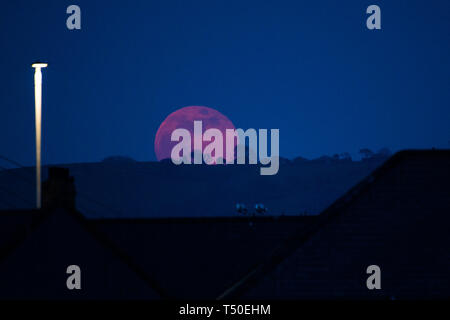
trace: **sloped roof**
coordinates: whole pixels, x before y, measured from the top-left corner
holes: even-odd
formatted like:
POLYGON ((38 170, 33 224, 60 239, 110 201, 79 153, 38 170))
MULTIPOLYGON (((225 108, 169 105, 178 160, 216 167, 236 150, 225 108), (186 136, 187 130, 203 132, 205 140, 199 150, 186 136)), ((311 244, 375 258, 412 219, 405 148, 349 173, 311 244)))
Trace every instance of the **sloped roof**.
MULTIPOLYGON (((107 250, 111 251, 119 260, 123 262, 162 298, 209 299, 214 298, 225 289, 267 257, 293 230, 300 230, 316 219, 314 216, 302 216, 294 217, 284 216, 274 217, 256 216, 225 218, 177 218, 155 219, 87 219, 79 213, 64 210, 65 214, 69 214, 80 226, 107 250)), ((2 233, 0 253, 0 262, 7 260, 18 248, 37 240, 33 237, 52 216, 63 214, 61 210, 54 212, 31 210, 29 211, 0 212, 2 226, 9 225, 8 232, 2 233)))
MULTIPOLYGON (((409 247, 420 246, 424 252, 423 257, 430 258, 429 251, 433 252, 433 247, 429 248, 427 246, 437 245, 436 253, 450 245, 448 236, 450 217, 450 150, 405 150, 397 153, 366 178, 356 185, 318 216, 317 220, 301 232, 293 232, 283 244, 278 247, 270 258, 260 264, 218 296, 219 299, 243 297, 252 298, 264 298, 264 295, 247 294, 251 292, 265 291, 261 286, 261 282, 272 282, 272 289, 281 283, 275 284, 283 269, 281 265, 291 269, 291 281, 300 272, 305 272, 309 269, 301 269, 302 259, 315 266, 311 270, 323 268, 327 272, 332 272, 333 266, 320 264, 320 259, 313 261, 310 255, 317 255, 327 256, 328 263, 345 259, 358 259, 358 256, 345 257, 345 253, 353 244, 346 243, 347 247, 339 248, 344 254, 338 257, 329 252, 318 253, 322 249, 333 250, 334 240, 339 238, 339 229, 333 228, 339 218, 348 215, 353 219, 357 216, 362 217, 350 227, 358 229, 358 223, 372 223, 372 227, 385 229, 386 239, 400 243, 396 248, 403 250, 409 247), (385 220, 393 223, 398 229, 394 230, 392 226, 377 226, 377 217, 369 217, 372 213, 367 210, 372 209, 376 197, 371 190, 377 185, 382 194, 378 209, 382 212, 387 207, 392 209, 392 213, 402 213, 402 215, 391 215, 390 220, 385 220), (407 216, 409 212, 415 212, 424 211, 420 217, 407 216), (438 235, 443 235, 442 240, 446 243, 439 243, 438 235), (399 186, 406 190, 395 190, 399 186), (296 257, 289 260, 295 253, 296 257), (395 167, 398 172, 392 172, 395 167), (302 251, 305 246, 309 248, 302 251), (413 234, 412 229, 418 234, 413 234), (285 266, 291 264, 290 268, 285 266), (436 199, 442 202, 437 203, 436 199)), ((297 283, 312 285, 311 294, 314 281, 319 282, 310 275, 301 275, 303 281, 297 283)), ((363 246, 366 242, 372 250, 380 250, 373 246, 373 238, 360 241, 363 246)), ((447 265, 450 258, 447 253, 440 262, 447 265)), ((394 259, 391 252, 389 259, 394 259)), ((355 238, 354 243, 361 239, 355 238)), ((373 237, 378 235, 368 233, 373 237)), ((272 292, 272 298, 277 295, 272 292)), ((345 292, 335 293, 345 295, 345 292)), ((446 279, 450 280, 447 273, 446 279)), ((328 281, 330 276, 326 276, 328 281)))
MULTIPOLYGON (((76 211, 61 209, 57 209, 52 211, 40 210, 21 210, 0 212, 0 220, 2 227, 2 235, 0 243, 0 265, 4 265, 15 252, 35 241, 39 241, 35 235, 44 227, 51 229, 45 231, 48 233, 64 234, 66 230, 58 230, 58 232, 52 232, 55 228, 59 229, 59 221, 63 220, 68 221, 70 225, 77 224, 87 232, 85 233, 98 242, 103 249, 113 254, 117 260, 123 263, 154 292, 161 298, 167 298, 167 295, 149 275, 138 265, 119 247, 107 237, 96 229, 82 214, 76 211), (53 219, 55 216, 59 218, 63 216, 67 216, 71 219, 56 219, 57 222, 50 222, 50 227, 48 221, 53 219)), ((80 238, 72 238, 68 240, 76 245, 80 238)), ((36 252, 35 261, 39 261, 41 252, 31 251, 36 252)))
MULTIPOLYGON (((102 219, 90 220, 75 212, 72 217, 107 250, 112 251, 117 258, 122 261, 148 285, 164 298, 189 298, 193 299, 241 297, 258 285, 281 264, 286 262, 296 252, 306 245, 314 249, 317 242, 325 243, 327 247, 332 247, 329 228, 340 217, 346 215, 348 210, 364 197, 371 195, 369 191, 387 177, 392 180, 381 183, 389 187, 399 176, 406 177, 414 176, 425 183, 419 191, 413 188, 410 194, 419 199, 426 187, 441 196, 449 195, 448 184, 444 184, 442 178, 449 177, 449 167, 450 151, 431 150, 429 151, 406 151, 397 153, 385 163, 334 203, 319 216, 279 217, 190 218, 144 219, 102 219), (403 168, 406 159, 414 169, 404 169, 402 174, 392 175, 392 168, 403 168), (433 186, 434 181, 441 181, 441 185, 433 186), (417 166, 426 170, 414 171, 417 166), (433 175, 429 175, 429 170, 434 171, 433 175), (412 174, 404 170, 413 170, 412 174), (320 231, 322 236, 316 237, 320 231)), ((12 227, 1 237, 0 260, 25 241, 52 213, 32 211, 1 212, 0 217, 12 227)), ((421 224, 433 228, 433 221, 420 221, 421 224)), ((433 205, 428 197, 419 205, 433 205)), ((436 228, 438 235, 446 225, 442 224, 436 228)), ((360 217, 361 209, 352 212, 360 217)), ((405 241, 393 237, 395 241, 405 241)), ((386 202, 389 206, 393 199, 386 202)))
POLYGON ((109 219, 89 220, 89 222, 102 232, 118 247, 125 251, 135 263, 142 267, 146 273, 157 279, 158 283, 170 297, 188 299, 211 299, 215 297, 266 258, 285 238, 289 234, 295 230, 300 231, 316 218, 312 216, 283 217, 191 218, 141 219, 109 219))
POLYGON ((0 260, 16 247, 35 227, 37 224, 44 216, 42 212, 38 210, 12 210, 8 211, 0 211, 0 218, 2 231, 0 233, 0 260))

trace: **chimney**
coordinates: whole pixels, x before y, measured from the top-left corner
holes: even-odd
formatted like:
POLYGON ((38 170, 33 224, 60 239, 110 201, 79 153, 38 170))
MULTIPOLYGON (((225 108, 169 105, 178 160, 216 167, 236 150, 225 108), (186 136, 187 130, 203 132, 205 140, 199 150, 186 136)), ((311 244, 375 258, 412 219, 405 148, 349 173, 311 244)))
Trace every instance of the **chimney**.
POLYGON ((69 169, 65 168, 55 167, 50 167, 48 173, 48 181, 43 182, 42 186, 43 192, 43 201, 42 209, 51 209, 62 208, 70 210, 75 210, 75 196, 76 194, 74 182, 74 178, 69 175, 69 169))

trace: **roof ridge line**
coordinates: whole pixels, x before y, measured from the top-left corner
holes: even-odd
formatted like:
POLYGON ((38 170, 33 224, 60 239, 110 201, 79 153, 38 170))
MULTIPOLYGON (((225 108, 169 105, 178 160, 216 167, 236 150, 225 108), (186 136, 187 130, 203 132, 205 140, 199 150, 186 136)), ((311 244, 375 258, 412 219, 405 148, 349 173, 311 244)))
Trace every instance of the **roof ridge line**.
MULTIPOLYGON (((368 187, 380 176, 394 167, 407 156, 412 154, 425 152, 419 150, 404 150, 398 152, 393 155, 366 177, 347 191, 346 193, 335 201, 318 215, 318 220, 307 227, 307 232, 302 233, 297 230, 290 234, 285 241, 281 245, 274 249, 267 259, 258 265, 238 281, 228 288, 215 299, 220 300, 231 298, 239 298, 244 292, 252 287, 264 276, 292 254, 300 247, 304 244, 325 225, 329 223, 331 219, 339 216, 342 208, 349 205, 355 200, 356 196, 367 190, 368 187), (302 235, 299 238, 298 234, 302 235)), ((442 150, 425 150, 426 152, 438 152, 442 150)))
POLYGON ((41 214, 36 221, 32 221, 30 231, 24 236, 8 247, 2 252, 0 252, 0 263, 6 259, 10 255, 23 244, 32 237, 35 232, 41 225, 58 211, 64 210, 75 219, 77 223, 91 235, 99 244, 107 249, 123 263, 134 273, 141 279, 154 291, 163 299, 167 299, 171 297, 143 270, 124 252, 117 247, 110 239, 94 226, 90 224, 87 218, 77 210, 69 210, 62 208, 57 208, 49 211, 44 209, 36 210, 41 214))
POLYGON ((89 220, 82 214, 76 210, 70 212, 85 230, 93 236, 95 240, 108 249, 133 272, 140 278, 153 290, 163 299, 167 299, 171 297, 158 285, 156 281, 151 278, 138 264, 134 262, 132 258, 128 255, 110 240, 108 236, 101 232, 98 228, 93 225, 89 224, 89 220))

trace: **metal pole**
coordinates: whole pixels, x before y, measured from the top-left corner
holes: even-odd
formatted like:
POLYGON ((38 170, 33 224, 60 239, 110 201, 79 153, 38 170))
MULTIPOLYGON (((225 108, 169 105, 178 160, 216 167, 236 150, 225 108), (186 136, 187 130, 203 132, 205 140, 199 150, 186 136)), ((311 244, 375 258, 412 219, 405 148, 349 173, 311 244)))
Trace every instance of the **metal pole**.
POLYGON ((31 66, 35 69, 34 79, 35 95, 35 117, 36 139, 36 206, 39 210, 41 207, 41 130, 42 108, 42 77, 41 68, 47 67, 47 64, 43 63, 35 63, 31 66))

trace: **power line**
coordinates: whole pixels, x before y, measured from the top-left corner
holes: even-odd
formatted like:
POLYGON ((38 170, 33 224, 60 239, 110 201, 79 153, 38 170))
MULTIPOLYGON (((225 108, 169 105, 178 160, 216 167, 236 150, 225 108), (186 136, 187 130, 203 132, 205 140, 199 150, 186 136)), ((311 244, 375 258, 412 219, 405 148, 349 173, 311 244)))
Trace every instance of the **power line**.
POLYGON ((5 160, 6 161, 15 165, 22 168, 24 168, 26 167, 17 162, 6 157, 2 155, 0 155, 0 158, 5 160))

